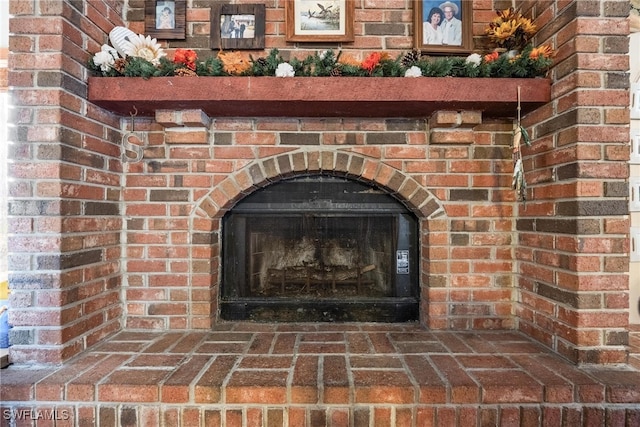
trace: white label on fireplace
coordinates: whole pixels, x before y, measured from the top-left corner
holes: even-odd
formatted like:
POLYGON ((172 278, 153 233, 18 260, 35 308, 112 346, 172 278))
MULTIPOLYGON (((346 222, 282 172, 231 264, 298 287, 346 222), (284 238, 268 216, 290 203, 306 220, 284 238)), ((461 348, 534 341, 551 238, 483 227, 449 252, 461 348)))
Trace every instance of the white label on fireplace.
POLYGON ((396 264, 397 268, 397 274, 409 274, 409 250, 397 250, 396 255, 397 260, 396 264))

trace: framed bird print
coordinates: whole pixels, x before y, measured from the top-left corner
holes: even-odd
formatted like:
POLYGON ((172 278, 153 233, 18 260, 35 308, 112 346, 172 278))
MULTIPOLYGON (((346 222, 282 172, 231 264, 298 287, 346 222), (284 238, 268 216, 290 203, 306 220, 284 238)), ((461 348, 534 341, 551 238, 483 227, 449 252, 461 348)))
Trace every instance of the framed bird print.
POLYGON ((466 54, 471 52, 473 46, 472 23, 472 0, 414 0, 414 36, 416 49, 435 54, 439 53, 446 54, 466 54))
POLYGON ((354 7, 355 1, 351 0, 286 0, 285 5, 286 27, 286 40, 293 42, 350 42, 354 40, 354 7))

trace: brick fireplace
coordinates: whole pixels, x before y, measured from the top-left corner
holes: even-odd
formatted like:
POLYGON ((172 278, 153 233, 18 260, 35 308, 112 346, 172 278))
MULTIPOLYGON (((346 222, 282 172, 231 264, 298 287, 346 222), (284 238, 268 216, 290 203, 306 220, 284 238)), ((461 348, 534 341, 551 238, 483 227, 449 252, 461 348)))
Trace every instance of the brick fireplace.
MULTIPOLYGON (((210 119, 198 111, 164 111, 155 115, 165 128, 148 137, 163 142, 159 146, 162 155, 174 158, 141 162, 139 173, 131 174, 126 180, 136 185, 125 192, 137 198, 130 201, 133 218, 129 220, 128 265, 129 278, 127 323, 129 327, 178 328, 209 327, 217 320, 221 278, 224 215, 232 213, 249 196, 297 177, 326 175, 364 183, 398 201, 419 222, 421 261, 417 264, 421 313, 423 324, 436 328, 511 328, 513 324, 510 246, 513 220, 500 218, 499 212, 512 210, 497 199, 495 218, 475 219, 467 214, 456 221, 445 217, 443 203, 416 178, 413 171, 433 170, 428 179, 445 194, 451 191, 451 205, 469 213, 474 200, 491 197, 489 188, 448 190, 456 182, 469 182, 468 169, 472 162, 479 175, 496 183, 509 181, 508 161, 500 157, 508 153, 508 147, 494 147, 496 129, 503 132, 506 140, 511 131, 510 121, 494 120, 490 130, 480 132, 481 114, 477 112, 439 112, 433 116, 429 129, 441 137, 446 134, 446 144, 426 145, 428 122, 423 119, 272 119, 210 119), (229 169, 224 177, 211 189, 184 188, 193 167, 203 171, 198 178, 203 180, 207 170, 219 170, 235 163, 245 164, 240 170, 229 169), (156 230, 150 209, 154 208, 190 215, 182 223, 183 230, 173 222, 169 230, 164 220, 156 230), (191 274, 175 275, 165 269, 168 250, 172 253, 192 254, 183 261, 192 265, 191 274), (452 300, 447 289, 449 280, 459 281, 467 296, 452 300), (137 296, 149 289, 169 291, 156 300, 137 296), (169 295, 186 287, 188 292, 184 300, 171 299, 169 295), (472 148, 471 143, 482 134, 487 145, 472 148), (162 251, 158 260, 150 260, 148 255, 151 248, 162 251), (503 171, 503 179, 485 175, 492 170, 503 171), (171 186, 172 179, 185 173, 182 184, 171 186), (195 192, 203 193, 196 206, 190 206, 195 192), (361 138, 362 144, 345 144, 339 141, 361 138), (201 127, 194 126, 194 116, 202 120, 201 127), (254 150, 264 153, 264 157, 255 159, 254 150), (206 142, 214 137, 213 150, 206 142), (195 145, 193 141, 203 141, 204 146, 195 145), (450 128, 452 123, 461 123, 455 128, 450 128), (447 253, 452 249, 453 259, 447 253)), ((507 189, 496 189, 495 197, 505 197, 510 205, 514 195, 507 189)), ((169 262, 178 263, 182 260, 177 257, 169 262)))
MULTIPOLYGON (((47 11, 25 8, 22 2, 12 1, 9 85, 15 108, 13 115, 10 218, 11 358, 15 363, 62 363, 122 330, 186 331, 210 329, 220 321, 224 216, 260 190, 297 177, 326 175, 362 183, 397 200, 418 222, 416 293, 420 325, 431 330, 519 330, 574 363, 624 363, 628 331, 628 217, 626 197, 628 142, 628 82, 623 1, 601 10, 598 2, 551 2, 549 8, 526 2, 527 10, 540 24, 539 42, 553 42, 559 54, 546 82, 550 99, 527 106, 523 123, 533 135, 533 145, 525 150, 529 202, 519 204, 511 187, 511 143, 516 111, 514 82, 495 87, 479 82, 462 87, 471 101, 446 96, 462 83, 449 79, 421 89, 403 90, 411 82, 387 83, 397 96, 390 103, 376 95, 386 84, 367 89, 359 85, 317 93, 328 99, 275 99, 290 92, 252 88, 256 96, 228 104, 232 115, 225 114, 225 98, 201 99, 224 93, 222 80, 175 80, 184 90, 161 102, 165 92, 136 89, 135 85, 98 83, 87 78, 86 59, 99 49, 110 29, 126 20, 132 29, 143 32, 132 1, 124 17, 122 2, 58 2, 47 11), (142 148, 142 160, 121 156, 123 134, 142 148), (103 84, 116 98, 125 92, 132 97, 97 101, 92 92, 103 84), (326 106, 341 96, 344 102, 333 114, 326 106)), ((358 55, 373 49, 410 50, 411 1, 387 3, 365 2, 357 7, 358 42, 346 48, 358 55)), ((268 40, 288 55, 310 52, 307 46, 288 46, 280 29, 284 18, 282 4, 268 5, 268 40)), ((186 42, 168 42, 168 49, 186 45, 209 55, 203 28, 208 22, 208 7, 194 6, 190 13, 192 31, 186 42)), ((477 46, 482 47, 481 21, 508 2, 474 3, 477 46)), ((292 88, 305 89, 304 79, 293 79, 292 88)), ((537 94, 534 80, 519 86, 537 94)))

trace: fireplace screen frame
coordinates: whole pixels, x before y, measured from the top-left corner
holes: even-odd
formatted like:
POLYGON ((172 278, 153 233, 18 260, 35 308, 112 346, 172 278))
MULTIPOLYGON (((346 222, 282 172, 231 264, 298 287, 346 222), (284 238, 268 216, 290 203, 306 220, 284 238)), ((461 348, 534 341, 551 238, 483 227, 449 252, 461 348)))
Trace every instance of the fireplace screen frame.
MULTIPOLYGON (((224 320, 245 320, 275 322, 312 322, 319 321, 342 322, 348 321, 365 322, 399 322, 416 321, 419 317, 419 230, 417 218, 401 203, 386 192, 361 182, 335 176, 315 175, 292 178, 274 183, 247 196, 225 215, 222 224, 222 265, 220 303, 220 318, 224 320), (386 225, 391 242, 372 244, 385 247, 384 260, 373 265, 365 266, 361 269, 385 267, 382 276, 384 295, 361 295, 360 288, 360 267, 348 283, 356 285, 358 290, 354 296, 324 294, 311 297, 296 295, 259 296, 254 292, 255 282, 251 277, 255 272, 248 248, 255 245, 250 234, 251 225, 276 219, 284 222, 283 227, 293 227, 301 221, 319 221, 323 223, 366 223, 386 225)), ((314 280, 325 287, 332 286, 331 279, 314 280)), ((355 244, 360 248, 364 241, 355 244)))

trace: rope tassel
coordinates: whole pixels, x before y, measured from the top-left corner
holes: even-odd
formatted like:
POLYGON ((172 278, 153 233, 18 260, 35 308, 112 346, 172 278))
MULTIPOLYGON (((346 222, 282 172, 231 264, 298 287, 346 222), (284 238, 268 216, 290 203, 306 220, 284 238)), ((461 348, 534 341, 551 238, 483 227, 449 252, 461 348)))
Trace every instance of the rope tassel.
POLYGON ((525 173, 523 165, 521 148, 523 142, 529 147, 531 142, 527 131, 521 124, 521 97, 520 86, 517 87, 517 120, 516 127, 513 132, 513 142, 512 146, 513 154, 513 164, 514 164, 512 180, 512 188, 516 191, 517 201, 526 202, 526 182, 525 173))

